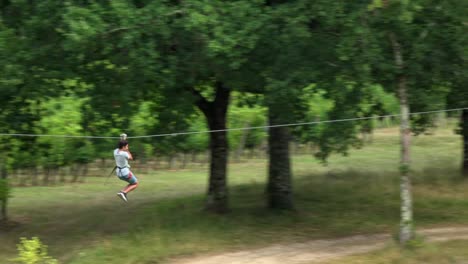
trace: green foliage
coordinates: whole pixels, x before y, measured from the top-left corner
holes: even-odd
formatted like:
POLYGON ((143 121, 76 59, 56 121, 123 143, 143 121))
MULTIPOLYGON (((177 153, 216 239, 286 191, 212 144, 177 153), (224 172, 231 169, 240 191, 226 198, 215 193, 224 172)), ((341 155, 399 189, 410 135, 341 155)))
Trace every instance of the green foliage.
MULTIPOLYGON (((376 115, 398 114, 398 102, 394 95, 384 90, 382 86, 369 84, 360 86, 355 82, 346 82, 342 80, 336 83, 341 88, 339 94, 332 90, 329 94, 321 92, 322 100, 328 104, 325 114, 327 119, 334 120, 362 118, 371 118, 376 115)), ((359 133, 371 133, 374 128, 375 121, 371 119, 326 123, 318 125, 311 139, 309 140, 318 144, 320 150, 316 153, 316 157, 325 162, 332 153, 338 153, 346 155, 351 147, 361 147, 364 142, 358 137, 359 133)))
POLYGON ((415 250, 420 249, 426 246, 428 246, 427 245, 424 240, 423 237, 415 235, 413 235, 413 238, 406 242, 405 247, 410 250, 415 250))
POLYGON ((401 174, 406 175, 410 173, 411 172, 411 168, 409 164, 402 164, 399 166, 399 170, 401 174))
MULTIPOLYGON (((201 152, 207 150, 209 145, 209 134, 207 133, 195 133, 197 134, 192 134, 187 137, 186 148, 188 151, 197 152, 201 152)), ((197 132, 206 131, 207 129, 206 121, 202 118, 201 114, 200 114, 192 120, 189 131, 197 132)))
MULTIPOLYGON (((138 110, 135 114, 131 119, 130 124, 130 129, 126 132, 132 135, 146 135, 153 131, 154 128, 159 122, 157 113, 153 112, 154 107, 154 103, 146 101, 141 102, 138 110)), ((131 145, 131 149, 137 157, 134 158, 144 159, 154 154, 154 146, 152 145, 150 140, 140 139, 138 140, 130 141, 131 145)))
MULTIPOLYGON (((232 91, 246 93, 242 107, 238 99, 229 111, 227 128, 266 125, 265 113, 267 109, 278 116, 277 124, 372 116, 399 112, 395 82, 402 74, 406 77, 411 112, 440 109, 451 103, 464 107, 468 103, 466 89, 466 3, 430 0, 366 1, 257 1, 245 0, 223 1, 44 1, 3 1, 0 25, 0 79, 1 104, 0 125, 4 133, 25 133, 114 136, 124 132, 130 135, 159 134, 208 130, 203 115, 195 110, 197 91, 208 101, 214 100, 214 83, 221 82, 232 91), (388 38, 395 35, 402 48, 404 67, 396 67, 394 50, 388 38)), ((115 140, 87 140, 52 138, 10 138, 0 138, 0 145, 9 169, 43 166, 64 166, 75 162, 85 163, 97 158, 107 158, 115 140)), ((359 133, 369 133, 376 124, 367 120, 307 126, 294 129, 294 136, 302 142, 315 142, 319 147, 318 157, 325 161, 332 153, 347 153, 351 147, 361 147, 359 133)), ((172 155, 178 152, 201 152, 208 147, 208 133, 132 140, 132 148, 146 158, 155 154, 172 155)), ((248 130, 246 147, 257 147, 266 137, 265 130, 248 130)), ((420 133, 427 129, 432 120, 426 116, 413 116, 412 121, 413 132, 420 133)), ((237 148, 244 131, 229 132, 230 147, 237 148)))
MULTIPOLYGON (((332 99, 326 98, 326 91, 319 89, 313 83, 305 88, 303 94, 304 98, 307 98, 306 107, 307 107, 307 111, 305 115, 305 121, 312 122, 318 122, 326 120, 330 117, 328 117, 329 112, 333 109, 334 103, 332 99)), ((295 134, 301 142, 318 142, 326 127, 326 124, 320 123, 305 126, 301 126, 294 128, 295 134)))
POLYGON ((373 0, 371 4, 368 5, 368 9, 371 11, 378 8, 382 8, 383 6, 383 1, 381 0, 373 0))
MULTIPOLYGON (((449 93, 454 87, 463 87, 463 66, 464 48, 467 42, 466 34, 461 33, 465 27, 460 9, 467 8, 465 4, 459 5, 429 0, 411 1, 387 1, 375 0, 366 3, 353 1, 335 3, 339 7, 330 19, 323 21, 330 21, 334 32, 339 32, 340 36, 336 39, 335 59, 329 58, 335 67, 335 73, 329 76, 338 77, 338 81, 328 79, 328 87, 319 82, 321 88, 327 87, 328 94, 335 102, 332 119, 368 116, 375 114, 399 113, 396 102, 399 77, 405 77, 410 109, 414 112, 442 109, 446 106, 445 101, 449 93), (403 65, 401 69, 395 62, 395 47, 389 36, 394 36, 400 45, 403 65), (382 89, 386 91, 393 102, 387 103, 387 107, 383 107, 381 99, 382 89), (457 84, 453 85, 455 79, 457 84)), ((346 124, 336 124, 327 132, 328 136, 321 140, 321 157, 325 159, 330 151, 346 151, 347 146, 356 145, 355 133, 363 129, 370 130, 373 124, 363 121, 346 124)), ((429 115, 412 116, 412 129, 417 134, 422 133, 432 126, 433 120, 429 115)), ((456 92, 451 94, 452 101, 463 104, 463 92, 458 88, 456 92)), ((325 66, 321 72, 327 73, 325 66)))
MULTIPOLYGON (((86 99, 79 98, 75 95, 70 95, 57 98, 52 98, 46 101, 41 104, 42 117, 37 126, 37 132, 52 135, 63 135, 76 136, 83 135, 82 119, 83 117, 80 111, 82 105, 86 103, 86 99)), ((93 156, 93 147, 90 142, 82 139, 46 137, 40 137, 37 141, 41 147, 39 150, 41 155, 35 157, 40 159, 40 163, 45 166, 57 167, 69 164, 73 162, 85 163, 91 161, 93 156)))
POLYGON ((59 262, 48 255, 47 246, 42 243, 37 236, 31 239, 23 238, 23 236, 20 240, 20 244, 17 245, 17 247, 19 254, 18 258, 15 259, 15 261, 23 264, 56 264, 59 262))
MULTIPOLYGON (((63 21, 63 23, 68 28, 59 30, 63 32, 70 41, 66 43, 73 43, 85 45, 94 38, 100 33, 102 33, 105 23, 100 16, 96 13, 98 10, 98 6, 96 5, 91 6, 91 8, 86 8, 69 4, 66 9, 63 21)), ((78 48, 78 46, 71 46, 68 48, 78 48)))
MULTIPOLYGON (((229 109, 228 116, 228 127, 233 129, 240 128, 263 126, 267 123, 266 116, 266 110, 261 107, 252 107, 238 106, 234 105, 229 109)), ((246 130, 234 130, 228 132, 229 142, 229 146, 233 149, 237 149, 241 141, 241 136, 246 136, 244 144, 246 145, 241 147, 253 148, 258 147, 266 138, 266 131, 263 129, 250 129, 246 130)))

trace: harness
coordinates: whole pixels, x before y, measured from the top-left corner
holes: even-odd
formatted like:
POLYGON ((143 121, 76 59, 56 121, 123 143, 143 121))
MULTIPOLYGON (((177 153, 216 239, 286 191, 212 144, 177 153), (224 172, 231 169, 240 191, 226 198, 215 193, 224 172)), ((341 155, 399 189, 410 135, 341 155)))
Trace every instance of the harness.
POLYGON ((109 175, 109 176, 113 174, 116 170, 117 169, 119 169, 119 171, 126 168, 130 168, 127 166, 122 167, 116 166, 112 169, 112 170, 110 174, 109 175))
POLYGON ((117 169, 119 169, 119 174, 120 172, 120 171, 126 168, 129 168, 129 166, 119 167, 120 166, 115 166, 112 172, 113 172, 117 169))

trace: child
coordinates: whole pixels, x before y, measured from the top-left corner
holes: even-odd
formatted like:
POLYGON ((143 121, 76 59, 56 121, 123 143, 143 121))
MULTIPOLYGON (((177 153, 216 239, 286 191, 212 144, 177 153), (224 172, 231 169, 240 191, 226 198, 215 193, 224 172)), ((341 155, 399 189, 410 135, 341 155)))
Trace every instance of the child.
POLYGON ((137 179, 130 170, 130 165, 128 164, 128 160, 133 160, 132 154, 130 153, 129 148, 128 142, 125 140, 120 140, 118 144, 118 148, 114 150, 114 156, 116 163, 116 173, 119 178, 120 179, 129 183, 123 190, 117 193, 117 194, 123 201, 128 202, 127 194, 137 188, 138 184, 138 180, 137 179))

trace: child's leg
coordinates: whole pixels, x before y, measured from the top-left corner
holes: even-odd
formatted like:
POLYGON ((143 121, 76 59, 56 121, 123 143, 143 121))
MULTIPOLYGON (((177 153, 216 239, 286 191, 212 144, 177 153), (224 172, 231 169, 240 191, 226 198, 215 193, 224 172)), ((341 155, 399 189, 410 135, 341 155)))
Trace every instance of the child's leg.
POLYGON ((137 188, 138 184, 138 180, 137 179, 130 170, 129 174, 129 178, 128 176, 127 182, 130 183, 121 191, 126 194, 132 191, 137 188))
POLYGON ((127 185, 122 191, 123 192, 126 194, 132 191, 137 188, 138 184, 138 182, 135 182, 137 183, 127 185))

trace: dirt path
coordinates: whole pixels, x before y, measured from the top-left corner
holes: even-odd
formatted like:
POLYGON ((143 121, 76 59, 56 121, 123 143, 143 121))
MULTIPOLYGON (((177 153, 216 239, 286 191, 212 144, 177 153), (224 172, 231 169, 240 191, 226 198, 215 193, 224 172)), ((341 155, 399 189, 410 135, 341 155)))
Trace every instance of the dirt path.
MULTIPOLYGON (((189 258, 173 260, 171 264, 248 264, 290 264, 317 263, 350 255, 369 252, 383 247, 391 242, 391 236, 387 234, 379 234, 375 235, 359 235, 346 238, 336 239, 313 240, 308 242, 288 244, 280 244, 258 249, 241 251, 209 256, 200 256, 189 258)), ((468 239, 468 227, 453 227, 449 228, 442 228, 418 230, 418 234, 424 236, 427 241, 442 241, 460 239, 468 239)))

